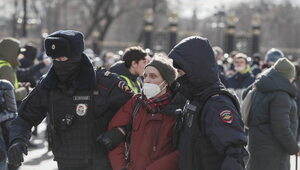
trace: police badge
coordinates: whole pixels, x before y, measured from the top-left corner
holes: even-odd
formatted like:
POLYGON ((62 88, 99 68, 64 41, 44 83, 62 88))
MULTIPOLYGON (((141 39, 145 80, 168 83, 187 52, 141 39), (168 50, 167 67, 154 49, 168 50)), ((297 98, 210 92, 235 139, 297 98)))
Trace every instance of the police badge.
POLYGON ((78 104, 76 108, 76 114, 80 116, 82 116, 86 115, 88 107, 87 108, 87 104, 78 104))

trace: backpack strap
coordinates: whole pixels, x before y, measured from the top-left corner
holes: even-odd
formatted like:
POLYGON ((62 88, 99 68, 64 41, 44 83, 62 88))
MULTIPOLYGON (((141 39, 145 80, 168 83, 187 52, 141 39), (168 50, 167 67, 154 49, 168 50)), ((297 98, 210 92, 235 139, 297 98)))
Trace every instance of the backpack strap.
POLYGON ((129 160, 130 154, 129 156, 130 152, 130 141, 132 128, 133 122, 139 109, 141 105, 141 104, 140 100, 139 100, 141 96, 137 97, 137 99, 133 108, 132 115, 131 113, 131 118, 126 130, 127 132, 125 138, 125 160, 129 160))
POLYGON ((130 140, 132 128, 133 123, 137 113, 141 105, 140 98, 142 96, 138 96, 136 99, 136 101, 134 105, 133 110, 131 114, 131 118, 128 125, 127 126, 126 132, 127 131, 125 139, 126 143, 128 143, 129 145, 130 141, 130 140))

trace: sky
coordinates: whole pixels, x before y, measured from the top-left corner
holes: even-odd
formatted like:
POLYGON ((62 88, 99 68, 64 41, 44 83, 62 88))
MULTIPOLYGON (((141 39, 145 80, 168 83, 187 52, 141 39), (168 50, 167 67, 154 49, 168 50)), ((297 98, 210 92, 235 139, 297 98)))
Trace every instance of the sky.
MULTIPOLYGON (((179 15, 182 17, 191 17, 195 8, 197 9, 197 16, 200 20, 200 18, 204 18, 212 14, 218 10, 222 8, 228 9, 230 7, 238 3, 243 2, 253 2, 253 3, 261 1, 262 0, 166 0, 170 3, 170 8, 175 11, 180 11, 179 15)), ((290 1, 295 5, 300 6, 300 0, 270 0, 275 3, 279 3, 285 1, 290 1)), ((267 1, 269 0, 264 0, 267 1)))
MULTIPOLYGON (((196 7, 197 11, 197 15, 198 19, 206 17, 212 14, 218 10, 222 8, 228 9, 229 7, 241 2, 254 2, 252 3, 258 2, 263 0, 167 0, 166 0, 169 4, 170 8, 176 12, 180 11, 179 14, 182 17, 191 17, 196 7)), ((12 8, 13 2, 12 0, 0 0, 0 7, 1 15, 6 15, 6 17, 10 17, 13 12, 12 8)), ((297 6, 300 6, 300 0, 264 0, 265 1, 271 1, 277 3, 288 1, 297 6)))

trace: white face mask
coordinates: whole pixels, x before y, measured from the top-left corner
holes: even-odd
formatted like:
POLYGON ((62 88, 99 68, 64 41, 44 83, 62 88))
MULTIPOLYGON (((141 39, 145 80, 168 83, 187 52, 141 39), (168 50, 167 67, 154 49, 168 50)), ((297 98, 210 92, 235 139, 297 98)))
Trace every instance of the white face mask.
POLYGON ((244 71, 245 69, 245 67, 241 66, 237 67, 235 67, 235 70, 238 72, 244 71))
POLYGON ((149 83, 144 83, 143 86, 143 93, 147 98, 148 99, 154 97, 160 93, 163 89, 161 91, 160 86, 165 82, 163 81, 160 85, 149 83))

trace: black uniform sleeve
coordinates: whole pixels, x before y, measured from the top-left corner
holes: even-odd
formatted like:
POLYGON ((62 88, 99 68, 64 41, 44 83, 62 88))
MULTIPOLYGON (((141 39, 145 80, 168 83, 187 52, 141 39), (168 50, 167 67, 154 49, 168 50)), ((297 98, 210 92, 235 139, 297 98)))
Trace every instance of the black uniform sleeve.
POLYGON ((240 170, 244 169, 246 163, 245 159, 247 158, 248 154, 245 148, 247 144, 247 139, 244 130, 244 126, 241 117, 233 103, 229 97, 222 95, 218 96, 215 96, 209 99, 203 110, 203 116, 205 132, 208 137, 214 146, 220 153, 225 154, 225 158, 222 166, 222 170, 240 170))
POLYGON ((126 82, 119 78, 118 75, 109 72, 104 69, 103 69, 96 71, 97 81, 97 86, 100 91, 101 100, 95 102, 101 103, 101 105, 103 105, 102 103, 105 103, 104 109, 101 109, 105 117, 106 123, 108 124, 109 122, 115 114, 120 108, 122 106, 133 96, 133 93, 129 87, 126 82))
MULTIPOLYGON (((119 109, 117 109, 118 111, 121 106, 122 106, 132 97, 134 93, 131 91, 127 91, 125 90, 121 87, 119 87, 118 83, 116 84, 115 84, 108 98, 108 104, 109 102, 111 107, 115 107, 119 109)), ((127 82, 123 82, 121 83, 125 83, 127 82)), ((127 85, 126 83, 125 86, 127 85)))
POLYGON ((18 117, 11 122, 10 129, 10 140, 9 138, 10 143, 16 139, 20 139, 26 142, 30 139, 32 126, 35 126, 41 123, 41 121, 45 118, 47 110, 45 105, 46 101, 44 100, 48 98, 49 97, 44 95, 47 93, 43 93, 41 88, 40 87, 40 83, 22 102, 19 108, 18 113, 18 117))

